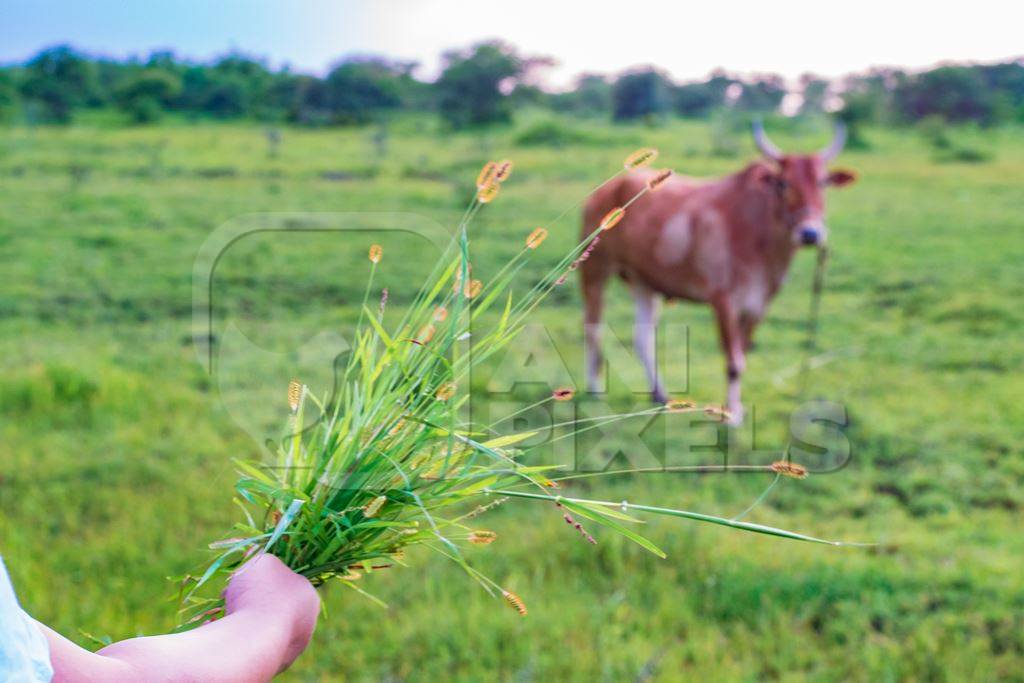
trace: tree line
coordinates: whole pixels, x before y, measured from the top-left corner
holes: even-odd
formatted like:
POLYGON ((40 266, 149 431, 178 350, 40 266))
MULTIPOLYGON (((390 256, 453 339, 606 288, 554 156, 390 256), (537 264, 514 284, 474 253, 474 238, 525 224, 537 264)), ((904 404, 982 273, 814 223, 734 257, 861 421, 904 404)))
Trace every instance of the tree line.
POLYGON ((311 125, 353 125, 379 120, 395 112, 433 110, 454 129, 509 121, 517 106, 539 106, 580 116, 609 117, 616 121, 647 120, 674 115, 699 119, 723 110, 766 114, 780 111, 791 97, 789 110, 804 113, 834 111, 852 126, 868 122, 911 123, 925 118, 988 125, 1024 121, 1024 58, 996 64, 944 65, 920 72, 881 68, 831 81, 811 75, 802 77, 795 91, 779 75, 738 76, 719 69, 700 81, 677 83, 656 67, 638 68, 613 76, 582 74, 571 90, 551 94, 536 86, 538 73, 552 60, 524 55, 505 43, 493 41, 443 53, 441 75, 431 83, 414 77, 415 64, 373 56, 347 58, 337 63, 322 77, 269 67, 265 61, 235 52, 208 63, 191 62, 164 50, 146 57, 120 60, 91 56, 66 45, 46 48, 25 62, 0 68, 0 120, 67 124, 79 110, 117 108, 132 122, 148 123, 174 112, 190 117, 243 118, 311 125))

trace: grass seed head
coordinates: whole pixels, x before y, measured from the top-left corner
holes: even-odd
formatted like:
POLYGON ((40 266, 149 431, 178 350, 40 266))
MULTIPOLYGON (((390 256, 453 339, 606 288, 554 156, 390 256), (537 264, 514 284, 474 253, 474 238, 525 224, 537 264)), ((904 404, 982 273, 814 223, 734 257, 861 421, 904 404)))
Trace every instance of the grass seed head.
POLYGON ((670 169, 664 169, 648 180, 647 187, 649 191, 654 192, 662 185, 673 175, 673 171, 670 169))
POLYGON ((475 279, 468 283, 464 289, 464 295, 468 298, 472 298, 478 295, 482 289, 482 281, 475 279))
POLYGON ((654 161, 658 155, 658 150, 653 148, 641 148, 629 155, 624 162, 624 168, 627 170, 634 170, 648 165, 654 161))
POLYGON ((434 320, 438 322, 442 322, 446 320, 448 316, 448 312, 446 308, 442 306, 438 306, 435 310, 433 316, 434 320))
MULTIPOLYGON (((452 291, 456 293, 463 289, 463 273, 461 267, 455 273, 452 291)), ((467 278, 472 272, 472 264, 466 264, 466 269, 467 278)))
POLYGON ((375 244, 370 247, 368 254, 368 257, 371 262, 375 264, 380 263, 382 256, 382 248, 379 244, 375 244))
POLYGON ((477 177, 476 184, 478 190, 482 190, 489 185, 496 181, 496 176, 499 165, 492 161, 484 165, 477 177))
POLYGON ((696 407, 696 402, 685 400, 670 400, 665 405, 666 410, 669 412, 680 412, 692 409, 696 407))
POLYGON ((428 324, 421 328, 417 337, 417 341, 421 344, 425 344, 432 340, 435 333, 435 326, 432 324, 428 324))
POLYGON ((538 227, 532 231, 526 240, 526 246, 530 249, 536 249, 545 240, 548 235, 548 231, 542 227, 538 227))
POLYGON ((803 479, 807 477, 808 472, 805 466, 787 461, 776 461, 769 466, 772 471, 785 476, 798 479, 803 479))
POLYGON ((602 219, 599 228, 601 230, 609 230, 616 226, 621 221, 625 214, 625 209, 621 207, 616 207, 607 213, 602 219))
POLYGON ((435 393, 435 398, 440 401, 446 401, 453 397, 455 393, 456 388, 455 383, 449 382, 440 386, 435 393))
POLYGON ((501 186, 496 182, 492 182, 478 190, 478 201, 483 204, 489 203, 495 199, 499 192, 501 186))
POLYGON ((485 530, 473 530, 469 536, 468 542, 479 545, 488 545, 496 540, 497 536, 496 532, 485 530))
POLYGON ((387 500, 386 496, 381 495, 376 497, 363 507, 362 510, 365 517, 370 518, 375 517, 387 500))
POLYGON ((497 163, 494 175, 493 180, 499 183, 506 181, 512 172, 513 164, 511 161, 506 159, 497 163))
POLYGON ((294 379, 289 382, 287 397, 289 406, 293 412, 297 411, 301 399, 302 391, 302 384, 297 380, 294 379))
POLYGON ((704 409, 705 415, 712 417, 718 417, 723 422, 730 420, 732 418, 732 414, 722 406, 712 405, 707 405, 704 409))
POLYGON ((399 418, 399 420, 389 429, 388 434, 392 436, 396 434, 402 430, 405 426, 406 422, 405 418, 399 418))
POLYGON ((528 612, 526 605, 520 597, 511 591, 503 590, 502 595, 506 602, 522 616, 526 616, 528 612))

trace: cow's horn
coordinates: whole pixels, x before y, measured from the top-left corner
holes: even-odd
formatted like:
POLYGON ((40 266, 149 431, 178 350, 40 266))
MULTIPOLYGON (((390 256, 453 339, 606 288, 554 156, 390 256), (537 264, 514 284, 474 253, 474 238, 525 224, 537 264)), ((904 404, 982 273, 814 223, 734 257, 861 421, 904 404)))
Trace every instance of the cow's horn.
POLYGON ((782 151, 769 140, 764 130, 763 123, 759 120, 755 120, 752 125, 754 139, 757 147, 764 156, 777 161, 781 159, 783 155, 782 151))
POLYGON ((845 125, 841 120, 835 123, 834 136, 829 146, 822 150, 819 155, 821 159, 827 163, 835 159, 841 152, 844 148, 847 136, 847 130, 845 125))

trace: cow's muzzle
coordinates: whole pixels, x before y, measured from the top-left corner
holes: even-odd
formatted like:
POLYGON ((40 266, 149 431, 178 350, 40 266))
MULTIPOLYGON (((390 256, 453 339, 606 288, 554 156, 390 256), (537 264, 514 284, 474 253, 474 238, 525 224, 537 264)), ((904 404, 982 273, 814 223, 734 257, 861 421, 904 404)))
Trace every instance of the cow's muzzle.
POLYGON ((810 224, 806 224, 799 227, 796 234, 796 240, 800 245, 807 246, 813 246, 823 244, 825 240, 825 231, 821 226, 810 224))

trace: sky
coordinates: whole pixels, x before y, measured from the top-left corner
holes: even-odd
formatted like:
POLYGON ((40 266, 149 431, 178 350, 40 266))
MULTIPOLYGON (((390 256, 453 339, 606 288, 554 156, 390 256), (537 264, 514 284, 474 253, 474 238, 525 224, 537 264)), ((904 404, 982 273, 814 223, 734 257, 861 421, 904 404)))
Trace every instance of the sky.
POLYGON ((86 51, 111 56, 146 55, 154 49, 172 48, 177 54, 202 61, 235 50, 267 58, 274 67, 289 64, 294 70, 322 74, 339 56, 374 53, 422 64, 416 75, 429 79, 437 75, 442 51, 497 37, 517 46, 523 54, 552 56, 558 64, 542 73, 546 85, 556 88, 568 86, 580 72, 614 73, 633 66, 656 64, 678 80, 700 79, 719 66, 738 73, 774 72, 793 80, 808 71, 829 78, 878 66, 925 67, 941 61, 996 61, 1024 55, 1024 3, 1009 0, 958 2, 895 0, 738 2, 733 0, 609 2, 605 0, 496 0, 469 2, 458 0, 297 0, 289 3, 266 0, 195 0, 132 2, 121 0, 0 0, 0 63, 21 62, 45 46, 66 42, 86 51))

